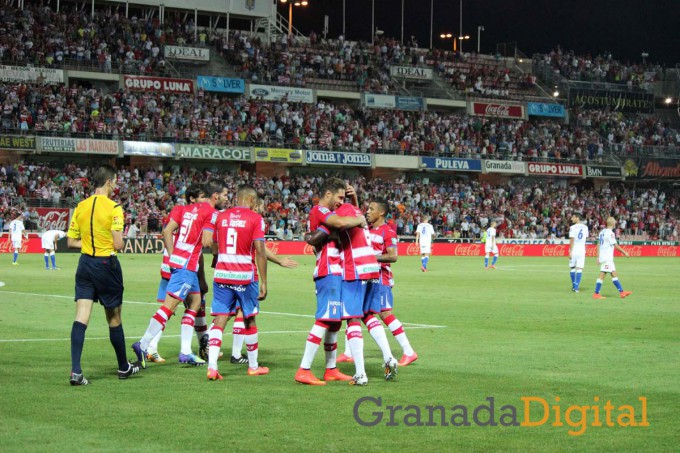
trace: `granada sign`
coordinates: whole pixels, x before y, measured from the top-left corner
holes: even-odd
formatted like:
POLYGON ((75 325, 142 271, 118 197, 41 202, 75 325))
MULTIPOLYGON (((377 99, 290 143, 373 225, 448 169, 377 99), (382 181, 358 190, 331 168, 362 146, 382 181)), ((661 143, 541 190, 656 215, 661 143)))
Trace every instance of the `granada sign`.
POLYGON ((586 172, 586 176, 593 178, 622 178, 623 174, 621 167, 614 167, 592 166, 585 166, 586 172))
POLYGON ((180 60, 210 62, 210 52, 209 48, 201 48, 189 47, 166 45, 164 49, 164 53, 165 57, 180 60))
POLYGON ((391 76, 409 79, 418 80, 433 80, 433 70, 428 68, 395 66, 392 66, 390 69, 391 76))
POLYGON ((471 102, 472 110, 472 114, 480 116, 507 118, 515 118, 520 119, 525 117, 524 106, 522 105, 478 102, 471 102))
POLYGON ((528 163, 527 166, 529 174, 533 174, 555 176, 583 176, 583 166, 574 164, 564 164, 542 163, 528 163))
POLYGON ((332 152, 322 151, 308 151, 306 153, 306 163, 311 164, 338 165, 370 167, 372 163, 371 154, 355 153, 332 152))
POLYGON ((126 89, 133 91, 144 91, 180 94, 193 94, 194 90, 194 82, 189 79, 177 79, 143 76, 136 76, 124 75, 124 84, 126 89))
POLYGON ((214 146, 207 146, 180 144, 177 153, 178 157, 186 159, 208 159, 215 160, 238 161, 250 161, 252 154, 250 148, 234 148, 214 146))
POLYGON ((500 173, 523 174, 526 172, 526 164, 523 162, 511 161, 485 160, 483 165, 485 173, 500 173))
POLYGON ((46 230, 56 230, 67 231, 69 223, 69 218, 70 210, 67 208, 35 208, 35 209, 39 216, 38 223, 38 228, 46 230))
POLYGON ((469 159, 423 157, 422 157, 421 160, 421 167, 423 168, 443 170, 464 171, 470 171, 481 172, 482 167, 481 160, 469 159))

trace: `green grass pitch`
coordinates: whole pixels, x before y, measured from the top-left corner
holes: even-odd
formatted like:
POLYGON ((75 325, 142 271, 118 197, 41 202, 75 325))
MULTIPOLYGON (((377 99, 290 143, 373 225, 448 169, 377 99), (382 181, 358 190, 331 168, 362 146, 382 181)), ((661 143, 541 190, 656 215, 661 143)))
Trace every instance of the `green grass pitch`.
MULTIPOLYGON (((603 285, 604 302, 591 299, 598 268, 594 258, 588 258, 580 294, 571 293, 566 258, 500 258, 497 271, 483 271, 483 258, 432 257, 428 274, 421 273, 417 257, 402 257, 396 265, 395 312, 421 359, 401 369, 395 382, 383 381, 380 351, 364 329, 366 362, 370 381, 367 387, 352 387, 336 381, 322 388, 297 385, 293 380, 315 312, 311 257, 300 257, 300 268, 291 271, 270 265, 269 294, 259 318, 261 362, 272 369, 269 376, 247 377, 245 367, 221 363, 224 381, 207 382, 204 369, 178 365, 179 317, 172 317, 159 351, 169 360, 163 365, 152 364, 138 376, 119 382, 102 308, 95 306, 85 342, 83 368, 91 386, 69 387, 70 329, 73 319, 73 278, 78 255, 58 254, 59 271, 46 272, 41 255, 20 255, 20 266, 11 266, 11 254, 0 255, 0 359, 0 451, 334 451, 634 451, 678 451, 680 418, 680 283, 676 258, 634 258, 617 260, 621 282, 633 295, 622 301, 608 278, 603 285), (523 397, 539 397, 558 407, 564 426, 553 426, 555 411, 550 409, 548 421, 540 426, 477 426, 472 411, 493 396, 497 423, 505 405, 517 406, 517 422, 524 421, 523 397), (634 406, 636 423, 641 423, 641 397, 646 397, 648 426, 593 426, 595 409, 585 411, 587 424, 582 435, 570 435, 564 412, 571 406, 598 406, 600 421, 604 425, 604 404, 634 406), (455 405, 466 405, 471 426, 451 426, 455 405), (381 398, 382 407, 366 399, 357 410, 361 421, 379 423, 364 427, 355 420, 355 405, 361 397, 381 398), (386 406, 418 406, 422 426, 406 426, 418 421, 416 409, 389 410, 386 406), (426 406, 444 406, 444 427, 440 414, 426 406)), ((142 335, 154 310, 160 257, 151 255, 122 255, 126 289, 123 318, 128 347, 142 335)), ((323 374, 323 349, 319 350, 312 370, 319 376, 323 374)), ((402 350, 387 332, 395 356, 400 357, 402 350)), ((540 420, 544 412, 533 405, 531 420, 540 420)), ((225 335, 225 355, 230 354, 231 335, 225 335)), ((341 364, 341 370, 352 375, 353 365, 341 364)), ((576 424, 581 413, 573 411, 570 420, 576 424)), ((488 412, 480 412, 480 420, 488 419, 488 412)))

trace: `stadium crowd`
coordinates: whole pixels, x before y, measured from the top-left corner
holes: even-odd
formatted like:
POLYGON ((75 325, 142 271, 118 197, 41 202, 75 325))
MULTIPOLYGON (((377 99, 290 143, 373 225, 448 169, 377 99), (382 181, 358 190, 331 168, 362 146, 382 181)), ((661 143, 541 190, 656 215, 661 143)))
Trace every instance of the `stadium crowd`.
POLYGON ((580 162, 604 158, 607 131, 614 130, 615 137, 635 137, 644 132, 655 143, 657 134, 667 143, 678 138, 676 133, 657 119, 652 125, 657 129, 652 131, 645 117, 625 118, 609 113, 604 120, 595 113, 582 113, 582 121, 570 126, 551 119, 513 120, 470 116, 466 114, 360 108, 353 109, 348 104, 318 100, 316 104, 290 103, 286 101, 266 101, 200 91, 195 95, 170 94, 121 90, 107 93, 102 90, 79 85, 36 85, 0 83, 0 107, 2 111, 2 131, 12 133, 117 139, 169 141, 198 144, 281 146, 305 149, 327 149, 382 153, 509 159, 530 161, 553 160, 580 162))
MULTIPOLYGON (((358 190, 365 208, 372 196, 384 196, 392 205, 391 221, 400 235, 411 236, 424 215, 428 216, 441 237, 471 239, 478 238, 492 219, 498 222, 499 237, 529 239, 561 239, 568 233, 571 212, 575 210, 582 212, 591 230, 596 231, 604 227, 606 217, 612 215, 618 219, 620 234, 651 239, 678 240, 679 227, 677 213, 680 209, 680 192, 668 193, 658 189, 639 189, 613 183, 598 189, 548 184, 543 181, 518 179, 506 185, 494 185, 455 177, 437 182, 422 177, 388 181, 377 179, 369 181, 358 175, 348 179, 358 190)), ((184 196, 187 186, 214 177, 224 178, 232 189, 243 183, 253 184, 267 204, 266 220, 269 234, 285 239, 298 238, 306 229, 307 216, 316 199, 318 189, 325 175, 300 175, 269 178, 253 175, 245 171, 234 173, 183 167, 172 165, 165 169, 119 167, 119 181, 114 197, 123 203, 126 214, 126 227, 134 223, 141 234, 159 232, 172 206, 186 203, 184 196)), ((73 163, 57 168, 52 164, 28 162, 17 166, 7 165, 0 167, 0 208, 6 220, 12 210, 22 209, 29 227, 35 225, 36 215, 34 209, 26 206, 29 198, 39 198, 43 206, 53 206, 63 200, 74 204, 89 195, 92 189, 88 181, 95 167, 73 163)))

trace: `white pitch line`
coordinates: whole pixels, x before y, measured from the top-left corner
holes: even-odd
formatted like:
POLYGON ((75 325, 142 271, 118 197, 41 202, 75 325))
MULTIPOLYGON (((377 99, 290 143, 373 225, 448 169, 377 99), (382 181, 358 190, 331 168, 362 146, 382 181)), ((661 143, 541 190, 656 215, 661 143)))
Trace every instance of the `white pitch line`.
MULTIPOLYGON (((36 293, 19 292, 9 291, 0 291, 0 293, 32 296, 47 297, 67 299, 73 300, 73 296, 53 295, 48 295, 36 293)), ((313 315, 290 313, 278 312, 260 311, 261 314, 275 315, 297 317, 310 318, 314 318, 313 315)), ((446 328, 447 326, 402 322, 402 324, 411 328, 446 328)), ((124 300, 123 302, 129 304, 152 305, 157 306, 161 304, 155 302, 145 302, 124 300)))

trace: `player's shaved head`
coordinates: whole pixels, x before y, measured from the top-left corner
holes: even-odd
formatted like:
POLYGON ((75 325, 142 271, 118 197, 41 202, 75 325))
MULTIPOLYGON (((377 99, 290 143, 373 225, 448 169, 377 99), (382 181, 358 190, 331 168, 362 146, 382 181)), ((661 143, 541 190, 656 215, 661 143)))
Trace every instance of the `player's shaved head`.
POLYGON ((251 209, 254 209, 256 205, 258 197, 257 192, 253 186, 247 184, 243 184, 237 188, 237 204, 240 206, 245 206, 251 209))

